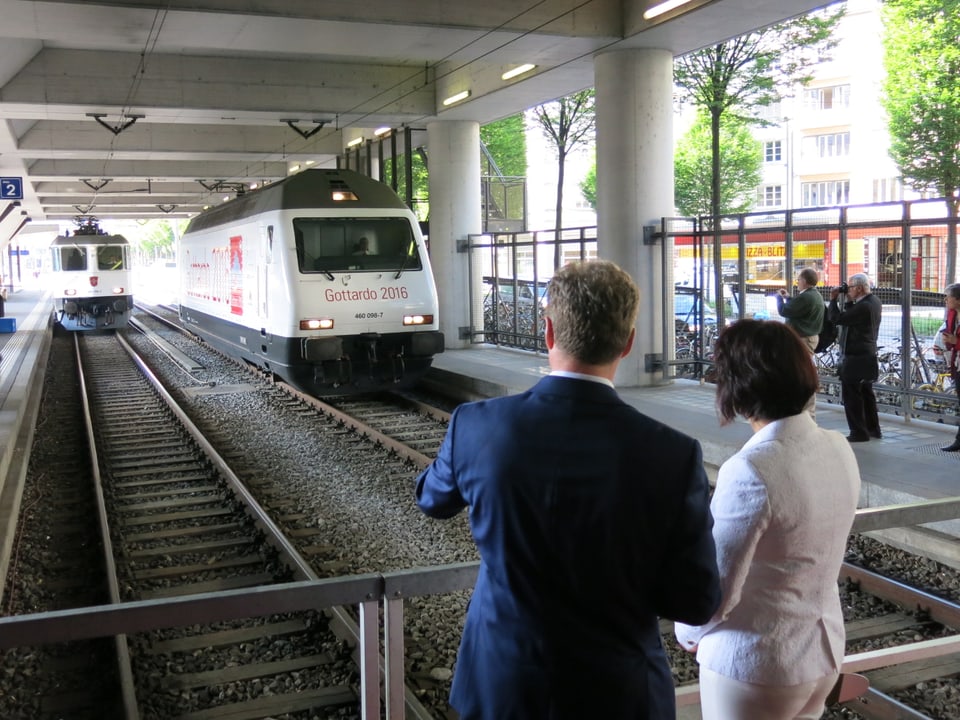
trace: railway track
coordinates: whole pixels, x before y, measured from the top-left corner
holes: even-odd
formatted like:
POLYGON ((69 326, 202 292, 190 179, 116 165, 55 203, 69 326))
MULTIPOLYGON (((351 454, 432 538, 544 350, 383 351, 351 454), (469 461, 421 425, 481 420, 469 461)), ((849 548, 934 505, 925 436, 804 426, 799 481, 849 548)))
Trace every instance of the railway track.
MULTIPOLYGON (((383 394, 376 397, 351 397, 320 400, 303 395, 281 384, 291 397, 310 406, 349 429, 391 450, 421 469, 434 457, 445 432, 450 414, 419 405, 403 397, 383 394)), ((876 579, 868 583, 851 579, 863 575, 851 565, 844 583, 847 591, 871 597, 862 606, 874 605, 877 616, 852 619, 848 628, 851 652, 870 652, 875 648, 926 642, 932 637, 949 638, 955 631, 955 619, 950 610, 933 619, 924 612, 916 612, 913 608, 930 606, 930 598, 919 592, 912 594, 905 588, 876 579), (892 604, 899 599, 900 605, 892 604)), ((850 703, 847 707, 865 718, 897 717, 885 713, 902 712, 900 698, 909 693, 911 679, 921 683, 937 683, 939 678, 949 678, 957 671, 951 659, 934 660, 928 659, 897 664, 893 667, 868 671, 867 676, 876 683, 867 700, 850 703)), ((915 715, 903 717, 928 717, 917 709, 915 715)), ((956 686, 956 681, 947 679, 947 686, 956 686)))
MULTIPOLYGON (((330 414, 288 392, 285 388, 244 374, 214 382, 205 373, 203 360, 191 371, 174 362, 171 352, 163 351, 169 368, 160 373, 187 378, 186 387, 173 393, 191 398, 199 408, 188 410, 195 423, 209 431, 210 441, 227 457, 249 489, 272 514, 277 523, 321 574, 334 576, 389 569, 391 561, 372 569, 364 559, 372 543, 363 526, 371 521, 340 517, 332 508, 337 498, 322 499, 311 508, 303 493, 324 498, 328 492, 341 492, 340 481, 306 480, 306 475, 324 479, 348 457, 373 470, 360 472, 381 515, 389 517, 394 494, 409 506, 409 486, 418 468, 436 452, 423 444, 403 460, 387 449, 405 435, 417 440, 434 433, 437 446, 446 422, 443 413, 431 421, 435 428, 417 430, 416 412, 408 406, 387 412, 380 397, 377 404, 353 399, 335 401, 335 414, 330 414), (302 452, 304 482, 280 482, 271 476, 277 451, 273 447, 274 435, 296 435, 293 453, 302 452), (234 406, 224 415, 225 398, 238 401, 244 412, 253 411, 250 419, 237 418, 237 424, 254 425, 253 416, 271 414, 258 430, 252 428, 247 442, 232 429, 234 406), (327 532, 333 524, 361 531, 356 541, 331 540, 327 532), (331 455, 313 449, 308 439, 320 434, 341 448, 331 455), (274 412, 293 418, 287 422, 271 419, 274 412), (355 411, 365 418, 344 420, 355 411), (262 396, 266 404, 254 402, 262 396)), ((462 597, 451 607, 438 610, 423 598, 407 598, 405 633, 408 692, 421 699, 428 717, 445 717, 450 671, 466 598, 462 597), (443 647, 432 657, 427 654, 442 643, 443 647)), ((947 639, 951 631, 935 630, 926 614, 888 608, 877 599, 872 614, 884 616, 879 620, 851 618, 851 649, 871 653, 882 646, 929 641, 932 631, 947 639)), ((894 717, 898 715, 869 714, 885 707, 883 699, 875 695, 868 703, 852 704, 845 714, 828 717, 894 717)), ((946 718, 950 715, 923 714, 923 705, 912 701, 910 690, 901 691, 889 685, 890 703, 911 703, 913 717, 946 718)), ((209 691, 167 684, 157 691, 181 702, 209 691)), ((196 667, 196 658, 208 655, 196 647, 184 653, 185 672, 196 681, 209 671, 196 667)), ((956 678, 944 680, 933 668, 925 670, 927 687, 956 687, 956 678)), ((210 653, 209 657, 221 663, 237 662, 229 653, 210 653)), ((439 538, 424 534, 418 541, 426 548, 439 544, 439 538)), ((415 560, 413 566, 452 561, 447 555, 433 561, 415 560)), ((352 489, 348 498, 358 506, 366 501, 352 489)), ((407 547, 387 537, 389 552, 407 547)), ((854 593, 865 594, 866 588, 855 589, 853 582, 845 582, 854 593)), ((269 654, 269 646, 250 651, 269 654)), ((188 350, 186 355, 203 355, 188 350)), ((176 638, 163 638, 159 644, 176 638)))
MULTIPOLYGON (((78 336, 104 497, 113 548, 107 559, 116 558, 115 600, 147 600, 265 585, 316 576, 265 512, 249 496, 226 465, 198 435, 165 393, 149 382, 137 360, 120 347, 119 336, 78 336)), ((253 717, 358 704, 358 697, 351 679, 329 680, 345 671, 320 672, 343 655, 324 615, 306 613, 179 628, 129 638, 129 670, 121 668, 120 677, 129 677, 134 686, 124 694, 135 696, 139 716, 145 718, 202 718, 243 711, 253 717)))

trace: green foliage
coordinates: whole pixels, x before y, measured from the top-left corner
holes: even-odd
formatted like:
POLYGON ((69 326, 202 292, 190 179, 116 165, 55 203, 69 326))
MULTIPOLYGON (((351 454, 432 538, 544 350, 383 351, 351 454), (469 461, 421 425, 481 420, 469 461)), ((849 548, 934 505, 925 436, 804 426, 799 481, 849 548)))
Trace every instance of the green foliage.
MULTIPOLYGON (((418 152, 414 152, 412 158, 412 181, 413 188, 411 209, 420 221, 425 221, 429 216, 429 180, 427 168, 422 155, 418 152)), ((407 196, 405 166, 405 155, 398 155, 396 163, 398 177, 397 182, 397 194, 406 202, 407 196)), ((392 163, 387 163, 384 167, 384 182, 392 187, 392 163)))
POLYGON ((153 219, 144 223, 135 231, 125 233, 125 235, 139 256, 142 263, 147 264, 158 259, 176 259, 176 238, 182 236, 189 221, 185 220, 170 221, 165 219, 153 219))
POLYGON ((582 195, 593 210, 596 210, 596 161, 595 158, 584 178, 579 185, 582 195))
MULTIPOLYGON (((493 159, 502 175, 514 177, 525 177, 527 172, 525 123, 522 112, 480 127, 480 137, 493 159)), ((492 172, 487 174, 496 174, 492 172)))
POLYGON ((942 317, 920 317, 911 317, 911 323, 913 330, 922 336, 931 336, 935 335, 938 329, 944 323, 942 317))
POLYGON ((882 90, 881 101, 888 115, 891 140, 890 154, 906 181, 918 191, 928 191, 939 196, 952 196, 960 186, 960 51, 960 0, 890 0, 882 6, 885 25, 883 37, 886 75, 882 90))
POLYGON ((534 119, 544 136, 552 145, 562 161, 575 147, 592 141, 595 128, 595 90, 590 88, 533 108, 534 119))
MULTIPOLYGON (((762 143, 754 138, 745 122, 731 116, 721 120, 720 151, 720 193, 719 214, 730 214, 748 212, 754 206, 755 192, 762 179, 762 143)), ((675 146, 675 201, 678 211, 685 216, 712 215, 712 153, 710 116, 701 112, 693 125, 675 146)))

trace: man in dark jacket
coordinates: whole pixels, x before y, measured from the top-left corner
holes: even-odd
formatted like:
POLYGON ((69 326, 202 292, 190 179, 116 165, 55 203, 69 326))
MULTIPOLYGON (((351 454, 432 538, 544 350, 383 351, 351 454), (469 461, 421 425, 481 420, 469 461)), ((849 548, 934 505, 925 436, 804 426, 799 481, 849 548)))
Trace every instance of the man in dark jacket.
POLYGON ((819 278, 815 268, 803 268, 798 275, 797 280, 798 295, 791 299, 785 289, 781 289, 777 296, 777 307, 779 315, 786 319, 786 324, 797 332, 811 353, 816 350, 825 312, 823 298, 816 289, 819 278))
POLYGON ((849 430, 848 442, 867 442, 871 438, 881 439, 881 432, 873 383, 879 376, 877 341, 881 319, 882 305, 879 299, 872 294, 868 275, 859 272, 850 277, 842 311, 838 303, 840 288, 833 288, 828 309, 828 318, 839 327, 841 357, 839 368, 842 398, 849 430))
POLYGON ((700 624, 710 618, 721 598, 701 448, 697 441, 640 413, 620 398, 612 384, 618 364, 633 346, 639 292, 628 274, 611 262, 595 261, 564 266, 548 284, 545 335, 551 372, 526 393, 458 406, 436 460, 416 481, 416 499, 422 511, 433 518, 450 518, 469 506, 470 526, 481 557, 480 570, 467 613, 450 699, 463 720, 661 720, 675 717, 675 688, 660 636, 658 618, 700 624))

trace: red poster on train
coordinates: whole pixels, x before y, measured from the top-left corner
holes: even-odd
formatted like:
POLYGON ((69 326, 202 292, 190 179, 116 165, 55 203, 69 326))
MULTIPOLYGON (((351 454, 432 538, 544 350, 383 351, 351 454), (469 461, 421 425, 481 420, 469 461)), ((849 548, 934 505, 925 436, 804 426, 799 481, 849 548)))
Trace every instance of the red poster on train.
POLYGON ((231 314, 236 315, 243 315, 242 280, 243 263, 242 242, 242 236, 231 236, 230 241, 229 289, 230 295, 230 304, 231 314))

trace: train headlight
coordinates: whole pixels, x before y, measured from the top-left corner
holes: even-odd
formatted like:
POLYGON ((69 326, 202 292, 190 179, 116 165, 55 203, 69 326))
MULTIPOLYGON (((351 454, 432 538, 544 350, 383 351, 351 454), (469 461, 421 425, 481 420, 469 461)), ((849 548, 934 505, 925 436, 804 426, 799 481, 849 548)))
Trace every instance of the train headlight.
POLYGON ((121 295, 124 294, 124 288, 122 287, 117 286, 112 288, 112 293, 117 295, 121 295))
POLYGON ((433 324, 433 315, 405 315, 403 318, 403 326, 429 325, 433 324))
POLYGON ((64 295, 67 296, 75 296, 77 293, 76 289, 70 288, 64 290, 64 295))
POLYGON ((316 318, 312 319, 300 320, 299 326, 301 330, 329 330, 334 328, 334 320, 331 318, 316 318))

